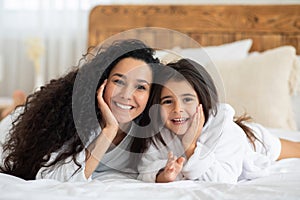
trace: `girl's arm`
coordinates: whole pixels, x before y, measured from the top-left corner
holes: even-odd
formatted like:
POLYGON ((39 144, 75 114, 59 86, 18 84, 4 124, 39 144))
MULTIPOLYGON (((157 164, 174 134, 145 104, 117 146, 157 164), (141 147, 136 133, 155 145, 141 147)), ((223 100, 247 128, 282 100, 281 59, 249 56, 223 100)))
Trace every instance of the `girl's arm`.
MULTIPOLYGON (((169 145, 172 145, 173 135, 173 133, 167 131, 163 133, 163 137, 166 142, 168 146, 167 147, 163 145, 160 141, 156 140, 155 141, 155 145, 153 144, 150 145, 146 152, 144 152, 142 156, 138 165, 138 170, 139 174, 138 179, 147 182, 156 182, 157 177, 162 171, 165 167, 167 162, 168 162, 168 154, 169 150, 174 148, 169 148, 169 145)), ((181 147, 181 151, 179 152, 184 152, 180 140, 176 140, 176 144, 180 145, 181 147)), ((177 155, 176 151, 175 154, 177 155)))
POLYGON ((157 175, 156 178, 156 182, 163 183, 169 182, 173 182, 177 177, 180 172, 181 172, 185 159, 184 157, 180 157, 178 158, 175 156, 174 156, 172 152, 169 152, 168 159, 167 163, 163 170, 160 170, 157 175))
POLYGON ((197 144, 197 141, 201 134, 202 130, 205 120, 202 104, 201 104, 196 108, 196 112, 193 117, 193 121, 192 121, 191 125, 185 134, 182 139, 182 143, 185 150, 185 154, 188 160, 190 158, 196 148, 197 144))
POLYGON ((220 138, 214 149, 211 149, 204 144, 198 143, 194 153, 187 162, 182 171, 183 175, 188 179, 195 180, 200 180, 213 182, 236 183, 243 170, 243 163, 247 145, 247 139, 242 129, 233 122, 224 124, 221 137, 220 138))

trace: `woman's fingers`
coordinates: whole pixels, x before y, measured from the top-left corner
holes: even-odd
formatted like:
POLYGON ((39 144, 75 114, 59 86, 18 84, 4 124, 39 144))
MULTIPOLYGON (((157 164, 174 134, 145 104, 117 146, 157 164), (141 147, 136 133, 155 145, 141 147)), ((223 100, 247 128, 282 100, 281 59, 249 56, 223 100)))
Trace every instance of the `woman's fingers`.
POLYGON ((99 88, 97 92, 97 97, 99 109, 101 109, 102 105, 101 107, 101 104, 105 103, 103 97, 103 95, 104 89, 107 83, 107 78, 99 88))
POLYGON ((103 96, 104 90, 107 83, 107 78, 99 88, 97 92, 97 94, 98 106, 100 110, 104 120, 106 124, 106 126, 117 127, 118 127, 118 123, 115 117, 111 111, 109 107, 105 101, 104 102, 103 96))

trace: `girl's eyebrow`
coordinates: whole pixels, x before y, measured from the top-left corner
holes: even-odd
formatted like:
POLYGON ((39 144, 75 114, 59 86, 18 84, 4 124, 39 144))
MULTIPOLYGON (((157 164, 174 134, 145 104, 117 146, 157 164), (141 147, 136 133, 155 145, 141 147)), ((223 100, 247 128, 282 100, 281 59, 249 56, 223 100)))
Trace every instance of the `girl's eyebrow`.
POLYGON ((183 96, 185 97, 188 96, 196 97, 196 95, 188 93, 180 95, 183 96))
MULTIPOLYGON (((186 93, 179 96, 186 97, 187 96, 196 97, 196 95, 188 93, 186 93)), ((166 95, 168 96, 161 97, 160 100, 161 101, 168 98, 172 98, 172 96, 170 95, 166 95)))
MULTIPOLYGON (((118 73, 116 73, 112 75, 112 77, 115 76, 125 79, 127 79, 126 75, 118 73)), ((137 79, 137 82, 142 83, 149 85, 151 84, 147 81, 142 79, 137 79)))
POLYGON ((168 95, 169 96, 165 96, 161 98, 160 97, 160 101, 161 101, 168 98, 172 98, 172 96, 168 95))

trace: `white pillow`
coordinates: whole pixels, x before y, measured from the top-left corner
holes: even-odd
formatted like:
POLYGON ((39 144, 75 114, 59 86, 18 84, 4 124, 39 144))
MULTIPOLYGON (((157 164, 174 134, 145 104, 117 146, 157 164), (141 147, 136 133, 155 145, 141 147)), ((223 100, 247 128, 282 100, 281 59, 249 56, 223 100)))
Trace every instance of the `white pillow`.
POLYGON ((300 94, 297 95, 292 97, 292 105, 293 111, 295 115, 295 119, 297 124, 298 129, 300 132, 300 105, 299 107, 300 103, 300 94))
POLYGON ((192 48, 182 49, 179 53, 184 57, 193 59, 197 61, 199 61, 199 55, 205 54, 204 55, 204 56, 208 55, 212 61, 229 60, 234 60, 246 58, 252 45, 252 39, 244 39, 246 40, 242 40, 217 46, 211 46, 200 48, 192 48))
POLYGON ((271 128, 280 128, 290 130, 296 130, 296 124, 291 103, 291 96, 295 93, 299 79, 299 61, 296 57, 296 51, 294 47, 288 46, 284 46, 253 55, 241 60, 231 61, 217 61, 215 64, 219 70, 223 80, 226 96, 225 101, 233 106, 236 111, 236 115, 240 115, 246 113, 253 117, 254 121, 271 128))
POLYGON ((181 58, 189 58, 198 62, 204 66, 212 61, 229 60, 234 60, 246 58, 252 45, 252 39, 246 39, 242 40, 217 46, 209 46, 198 48, 189 48, 181 49, 180 47, 176 47, 171 50, 161 51, 158 52, 158 56, 162 61, 164 63, 175 61, 181 58))

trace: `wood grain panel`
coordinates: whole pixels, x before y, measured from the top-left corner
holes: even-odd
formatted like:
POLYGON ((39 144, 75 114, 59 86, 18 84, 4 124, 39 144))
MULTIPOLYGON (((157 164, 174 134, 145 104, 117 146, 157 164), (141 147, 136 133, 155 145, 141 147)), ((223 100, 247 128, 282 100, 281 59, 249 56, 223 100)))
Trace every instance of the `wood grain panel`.
MULTIPOLYGON (((91 11, 89 19, 89 31, 88 46, 94 46, 102 42, 106 39, 113 35, 130 29, 144 27, 160 27, 174 30, 188 35, 198 42, 203 46, 217 45, 247 38, 252 38, 254 42, 251 51, 263 51, 272 48, 284 45, 292 45, 296 47, 298 55, 300 52, 300 5, 175 5, 124 5, 122 6, 97 6, 91 11)), ((172 34, 164 36, 165 40, 156 40, 161 37, 162 33, 153 31, 143 35, 149 45, 157 45, 158 43, 166 48, 172 48, 169 44, 175 45, 179 44, 183 47, 190 44, 186 44, 178 38, 172 36, 172 34)), ((137 31, 137 35, 141 36, 137 31)))

